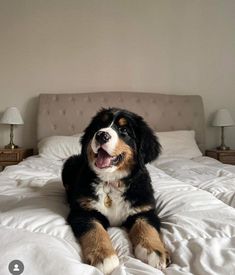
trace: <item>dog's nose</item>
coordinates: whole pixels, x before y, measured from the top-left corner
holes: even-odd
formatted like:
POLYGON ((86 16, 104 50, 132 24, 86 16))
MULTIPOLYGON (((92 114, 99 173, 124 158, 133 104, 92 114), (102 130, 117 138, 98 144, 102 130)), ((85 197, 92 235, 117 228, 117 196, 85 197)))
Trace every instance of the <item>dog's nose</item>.
POLYGON ((108 132, 102 131, 98 131, 96 134, 95 139, 96 137, 96 139, 101 145, 107 142, 111 137, 111 136, 108 132))

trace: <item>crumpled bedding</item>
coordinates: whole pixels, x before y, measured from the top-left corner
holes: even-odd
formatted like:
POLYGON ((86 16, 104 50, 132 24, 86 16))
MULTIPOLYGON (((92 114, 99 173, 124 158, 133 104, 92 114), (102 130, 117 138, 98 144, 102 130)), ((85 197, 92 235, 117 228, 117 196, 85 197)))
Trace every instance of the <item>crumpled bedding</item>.
MULTIPOLYGON (((234 167, 224 165, 202 157, 194 160, 179 160, 169 159, 147 166, 152 178, 158 212, 162 220, 162 228, 163 238, 171 255, 172 263, 167 269, 160 271, 136 259, 133 255, 131 246, 125 231, 120 228, 111 227, 108 231, 121 263, 119 267, 113 271, 112 275, 127 275, 131 274, 142 275, 159 274, 176 275, 189 274, 202 275, 210 274, 231 275, 235 273, 235 212, 234 207, 235 173, 234 167)), ((16 259, 22 261, 24 265, 24 274, 42 275, 73 275, 78 274, 97 275, 102 273, 94 267, 82 263, 82 256, 80 248, 66 220, 69 210, 60 176, 62 161, 54 161, 35 156, 33 156, 15 166, 7 167, 0 175, 0 275, 9 275, 8 266, 11 261, 16 259)))
POLYGON ((161 158, 154 164, 159 168, 172 177, 196 187, 202 190, 209 192, 215 196, 216 198, 233 207, 235 207, 235 166, 231 165, 227 165, 220 162, 214 159, 207 157, 198 157, 191 160, 186 159, 182 158, 161 158))

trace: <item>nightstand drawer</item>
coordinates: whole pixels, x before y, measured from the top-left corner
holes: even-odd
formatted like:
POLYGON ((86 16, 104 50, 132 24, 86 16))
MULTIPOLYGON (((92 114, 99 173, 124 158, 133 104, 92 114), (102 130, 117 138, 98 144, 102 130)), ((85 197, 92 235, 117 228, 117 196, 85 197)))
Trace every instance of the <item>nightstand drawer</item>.
POLYGON ((13 162, 18 161, 18 155, 20 154, 16 153, 10 153, 9 155, 9 152, 0 152, 0 161, 4 161, 9 162, 7 161, 11 162, 11 161, 13 162))
POLYGON ((225 155, 227 156, 220 155, 219 160, 224 163, 233 164, 235 164, 235 156, 229 155, 225 155))
POLYGON ((3 148, 1 149, 0 150, 0 167, 4 167, 3 168, 9 165, 15 165, 22 161, 24 159, 32 155, 33 155, 33 149, 15 148, 17 149, 7 149, 3 148))
POLYGON ((235 150, 222 150, 212 149, 210 150, 206 150, 206 156, 216 159, 220 161, 225 164, 228 164, 235 165, 235 150))

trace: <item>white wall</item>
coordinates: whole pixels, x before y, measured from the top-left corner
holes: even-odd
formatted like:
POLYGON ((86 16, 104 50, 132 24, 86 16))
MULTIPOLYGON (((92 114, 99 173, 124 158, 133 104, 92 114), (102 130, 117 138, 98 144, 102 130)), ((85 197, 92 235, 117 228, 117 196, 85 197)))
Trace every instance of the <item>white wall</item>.
MULTIPOLYGON (((17 106, 21 111, 26 125, 16 128, 16 143, 25 146, 36 146, 36 125, 37 97, 40 92, 64 92, 126 90, 180 94, 201 94, 205 103, 206 116, 209 120, 216 109, 223 107, 229 108, 235 120, 235 0, 70 0, 0 0, 0 113, 8 106, 17 106)), ((218 129, 207 127, 207 147, 213 147, 218 143, 219 137, 218 129)), ((8 142, 8 127, 0 125, 0 147, 8 142)), ((227 143, 235 148, 235 127, 226 129, 227 143)))

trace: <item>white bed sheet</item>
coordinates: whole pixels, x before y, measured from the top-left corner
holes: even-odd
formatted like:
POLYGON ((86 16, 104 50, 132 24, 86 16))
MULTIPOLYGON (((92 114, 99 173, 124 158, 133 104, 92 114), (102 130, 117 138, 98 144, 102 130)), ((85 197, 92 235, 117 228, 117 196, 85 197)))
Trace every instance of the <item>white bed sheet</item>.
MULTIPOLYGON (((81 274, 91 275, 101 274, 96 268, 82 263, 80 248, 66 220, 69 209, 66 203, 60 176, 62 162, 48 160, 38 157, 31 157, 16 166, 8 167, 0 175, 0 256, 0 275, 9 275, 8 266, 9 262, 16 259, 21 260, 24 264, 25 270, 23 274, 43 275, 62 274, 70 275, 81 274)), ((152 178, 159 214, 162 219, 164 240, 171 254, 172 263, 166 270, 162 272, 143 263, 133 257, 132 250, 125 231, 119 228, 110 228, 108 231, 121 262, 121 266, 114 271, 112 275, 125 275, 134 274, 138 275, 161 274, 173 275, 178 274, 234 274, 235 266, 235 211, 232 207, 218 199, 213 192, 204 188, 199 188, 196 182, 188 182, 186 178, 171 174, 163 162, 159 166, 162 170, 151 165, 147 165, 152 178)), ((197 160, 198 165, 204 165, 205 159, 197 160)), ((231 166, 225 169, 226 173, 231 173, 231 166)))
POLYGON ((153 164, 172 177, 196 187, 211 193, 218 199, 222 201, 228 205, 235 208, 235 165, 227 165, 220 162, 212 158, 206 157, 198 157, 191 160, 183 158, 161 158, 153 164))

